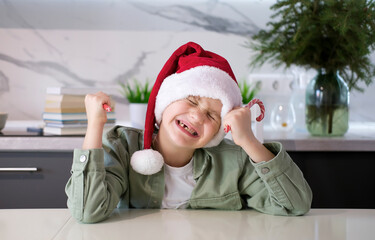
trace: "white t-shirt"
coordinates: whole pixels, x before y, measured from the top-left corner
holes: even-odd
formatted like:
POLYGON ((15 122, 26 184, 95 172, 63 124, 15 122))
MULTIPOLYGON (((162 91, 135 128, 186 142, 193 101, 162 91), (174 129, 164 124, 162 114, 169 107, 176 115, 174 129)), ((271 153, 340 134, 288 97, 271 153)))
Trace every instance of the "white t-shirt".
POLYGON ((164 163, 165 186, 165 190, 161 208, 167 208, 171 209, 186 208, 192 192, 194 187, 195 187, 196 183, 193 177, 193 158, 188 164, 182 167, 172 167, 164 163))

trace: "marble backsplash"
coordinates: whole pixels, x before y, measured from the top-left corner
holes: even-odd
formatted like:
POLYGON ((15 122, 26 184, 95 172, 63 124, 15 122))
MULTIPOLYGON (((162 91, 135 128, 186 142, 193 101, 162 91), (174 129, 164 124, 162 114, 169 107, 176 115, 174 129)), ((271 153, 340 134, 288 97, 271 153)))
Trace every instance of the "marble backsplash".
MULTIPOLYGON (((85 0, 78 1, 70 0, 36 0, 32 1, 22 0, 0 0, 0 112, 8 112, 10 120, 39 120, 43 111, 46 88, 51 86, 92 87, 102 88, 114 96, 116 103, 116 117, 120 120, 129 120, 129 115, 126 100, 120 95, 118 82, 134 78, 153 81, 168 58, 177 47, 189 41, 194 41, 200 44, 206 49, 222 55, 229 61, 238 80, 244 80, 250 73, 248 66, 251 52, 243 46, 247 38, 265 26, 271 14, 269 7, 275 1, 267 0, 241 0, 233 1, 227 0, 153 1, 85 0)), ((351 121, 375 121, 375 111, 369 111, 375 99, 375 88, 373 84, 363 93, 351 93, 351 121)), ((253 72, 265 74, 284 71, 274 69, 267 65, 253 72)), ((375 62, 375 55, 371 57, 375 62)))

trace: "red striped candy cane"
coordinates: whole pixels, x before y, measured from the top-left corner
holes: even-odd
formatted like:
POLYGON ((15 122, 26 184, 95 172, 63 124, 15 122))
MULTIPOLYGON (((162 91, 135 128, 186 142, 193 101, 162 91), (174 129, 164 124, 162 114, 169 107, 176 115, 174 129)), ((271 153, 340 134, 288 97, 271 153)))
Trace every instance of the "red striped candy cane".
MULTIPOLYGON (((258 99, 254 99, 250 101, 246 106, 247 107, 250 109, 253 105, 258 104, 260 108, 261 112, 259 116, 255 119, 259 122, 264 118, 265 110, 265 108, 263 102, 258 99)), ((225 125, 224 130, 227 134, 231 129, 230 125, 225 125)))

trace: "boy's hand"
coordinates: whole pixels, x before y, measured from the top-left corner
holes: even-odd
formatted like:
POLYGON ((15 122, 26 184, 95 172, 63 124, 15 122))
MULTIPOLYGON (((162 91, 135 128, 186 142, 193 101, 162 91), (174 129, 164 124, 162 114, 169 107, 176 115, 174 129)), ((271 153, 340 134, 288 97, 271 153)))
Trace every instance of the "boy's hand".
POLYGON ((102 92, 98 92, 94 94, 90 94, 86 95, 85 99, 85 103, 86 111, 88 122, 90 124, 97 124, 104 125, 107 121, 107 116, 106 112, 103 108, 103 104, 111 105, 109 96, 102 92))
POLYGON ((107 121, 107 116, 106 111, 103 107, 103 104, 111 105, 109 96, 102 92, 96 92, 98 93, 86 95, 85 99, 86 115, 87 113, 88 124, 86 133, 82 147, 82 149, 87 149, 102 148, 102 142, 101 138, 103 133, 104 125, 107 121))
POLYGON ((274 154, 269 151, 262 143, 257 140, 252 131, 251 124, 251 111, 248 106, 236 108, 229 112, 224 118, 223 122, 223 126, 230 126, 233 141, 238 145, 242 147, 249 156, 253 162, 265 162, 270 160, 274 158, 274 154))
POLYGON ((226 125, 230 126, 233 141, 238 145, 244 148, 245 146, 253 141, 257 141, 257 140, 254 135, 251 126, 251 112, 249 108, 247 107, 237 107, 239 108, 235 108, 228 113, 227 114, 224 118, 223 122, 223 126, 227 126, 226 125))

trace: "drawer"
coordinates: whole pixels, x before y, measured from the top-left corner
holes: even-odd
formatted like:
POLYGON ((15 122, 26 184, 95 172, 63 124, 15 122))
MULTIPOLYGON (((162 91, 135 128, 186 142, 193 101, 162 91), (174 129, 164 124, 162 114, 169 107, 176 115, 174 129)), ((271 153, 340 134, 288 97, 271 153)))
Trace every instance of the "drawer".
POLYGON ((65 186, 70 176, 70 171, 74 152, 3 152, 0 152, 0 168, 3 168, 0 172, 0 209, 9 208, 67 208, 66 204, 67 198, 65 192, 65 186), (29 168, 29 171, 20 171, 22 168, 29 168))

